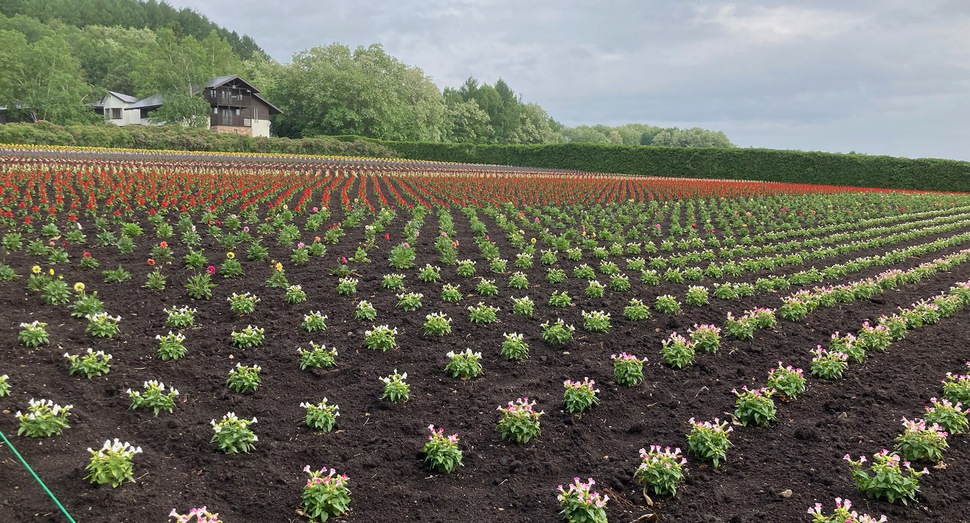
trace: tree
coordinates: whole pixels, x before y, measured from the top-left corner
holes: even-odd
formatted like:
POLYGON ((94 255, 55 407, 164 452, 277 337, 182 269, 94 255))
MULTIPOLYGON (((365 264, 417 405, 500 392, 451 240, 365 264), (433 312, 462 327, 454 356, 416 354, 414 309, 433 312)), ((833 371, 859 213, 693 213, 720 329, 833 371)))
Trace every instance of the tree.
POLYGON ((209 103, 197 94, 214 77, 233 73, 242 70, 242 63, 232 52, 226 41, 213 34, 201 43, 192 36, 178 37, 170 28, 157 31, 154 44, 149 46, 146 53, 140 56, 133 75, 137 95, 143 98, 157 93, 162 95, 163 104, 151 114, 154 121, 165 123, 179 123, 200 127, 206 126, 210 109, 209 103))
POLYGON ((478 143, 556 143, 562 139, 559 133, 561 125, 556 122, 537 104, 523 104, 520 97, 501 79, 497 80, 494 86, 482 84, 474 77, 470 77, 457 89, 445 89, 444 98, 449 107, 457 107, 456 103, 474 101, 478 108, 488 115, 492 132, 487 134, 476 133, 478 143))
POLYGON ((441 140, 445 130, 446 107, 441 94, 431 80, 418 68, 404 64, 386 53, 380 45, 360 47, 353 51, 340 43, 296 53, 290 64, 283 66, 279 79, 267 92, 278 104, 284 113, 277 121, 277 133, 289 137, 349 134, 389 140, 431 141, 441 140))
POLYGON ((452 142, 463 143, 488 143, 492 138, 494 134, 488 114, 478 106, 474 100, 458 100, 447 104, 447 117, 449 124, 445 139, 452 142))
POLYGON ((512 143, 527 144, 541 144, 558 143, 562 141, 562 136, 559 130, 562 126, 554 121, 537 103, 523 104, 520 116, 520 123, 511 137, 512 143))
POLYGON ((607 144, 611 143, 609 137, 599 130, 589 126, 575 126, 577 127, 563 129, 562 133, 564 140, 569 143, 584 143, 607 144))
POLYGON ((84 103, 93 99, 93 91, 83 78, 78 60, 72 56, 70 47, 64 39, 56 34, 44 37, 29 45, 23 34, 10 31, 0 31, 0 62, 5 63, 5 70, 0 79, 0 104, 6 107, 13 116, 22 116, 31 121, 47 120, 56 123, 79 123, 95 121, 95 115, 84 103))
POLYGON ((728 148, 734 146, 722 131, 711 131, 696 127, 683 130, 675 127, 666 129, 654 136, 651 145, 662 146, 687 147, 721 147, 728 148))

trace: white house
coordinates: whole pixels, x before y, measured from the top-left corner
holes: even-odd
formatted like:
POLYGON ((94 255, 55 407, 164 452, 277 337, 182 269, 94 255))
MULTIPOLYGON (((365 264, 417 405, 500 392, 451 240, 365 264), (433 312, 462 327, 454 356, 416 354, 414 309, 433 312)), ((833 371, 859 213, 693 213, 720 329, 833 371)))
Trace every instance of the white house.
MULTIPOLYGON (((282 113, 278 108, 258 95, 257 89, 237 75, 229 75, 212 79, 197 93, 209 103, 212 110, 208 122, 208 127, 217 132, 224 132, 252 136, 270 137, 269 115, 282 113)), ((107 122, 117 125, 129 125, 150 124, 151 112, 163 105, 164 101, 161 94, 156 94, 140 100, 129 95, 110 91, 95 107, 96 112, 104 115, 107 122)))
POLYGON ((104 116, 106 122, 119 126, 137 124, 141 123, 139 111, 126 111, 133 103, 138 102, 138 98, 125 94, 112 91, 109 91, 95 106, 95 111, 104 116))

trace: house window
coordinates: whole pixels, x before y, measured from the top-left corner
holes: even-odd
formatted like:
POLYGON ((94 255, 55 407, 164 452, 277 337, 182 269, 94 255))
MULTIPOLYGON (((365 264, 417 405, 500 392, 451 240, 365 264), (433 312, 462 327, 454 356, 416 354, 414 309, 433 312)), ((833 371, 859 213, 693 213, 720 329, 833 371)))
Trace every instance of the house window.
POLYGON ((111 111, 111 119, 118 120, 122 119, 122 109, 120 108, 112 108, 111 111))

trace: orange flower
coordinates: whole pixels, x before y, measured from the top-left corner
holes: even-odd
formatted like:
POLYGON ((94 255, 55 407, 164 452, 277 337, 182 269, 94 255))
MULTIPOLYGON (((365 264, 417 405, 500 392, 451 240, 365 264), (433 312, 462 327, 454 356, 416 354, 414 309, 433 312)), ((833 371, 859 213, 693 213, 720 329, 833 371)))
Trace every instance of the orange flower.
POLYGON ((168 245, 166 241, 162 241, 159 243, 159 247, 165 249, 163 248, 168 248, 168 245))
POLYGON ((148 265, 151 266, 155 266, 156 263, 154 259, 152 258, 148 258, 147 261, 148 265))

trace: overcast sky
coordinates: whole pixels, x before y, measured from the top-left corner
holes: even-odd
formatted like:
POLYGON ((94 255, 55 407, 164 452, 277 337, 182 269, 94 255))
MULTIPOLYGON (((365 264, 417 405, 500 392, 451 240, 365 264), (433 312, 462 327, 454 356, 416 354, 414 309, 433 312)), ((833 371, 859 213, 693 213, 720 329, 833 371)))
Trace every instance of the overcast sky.
POLYGON ((325 0, 168 0, 174 7, 190 7, 220 25, 250 36, 275 59, 288 63, 295 52, 337 42, 353 47, 380 43, 388 53, 403 62, 420 68, 441 88, 458 86, 470 75, 490 84, 500 77, 527 102, 536 102, 563 125, 640 123, 721 130, 738 146, 970 159, 970 0, 806 0, 787 2, 756 1, 566 0, 369 0, 356 2, 325 0))

